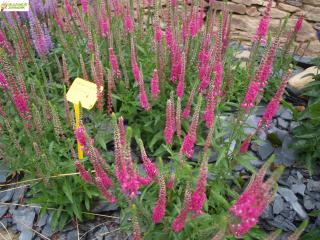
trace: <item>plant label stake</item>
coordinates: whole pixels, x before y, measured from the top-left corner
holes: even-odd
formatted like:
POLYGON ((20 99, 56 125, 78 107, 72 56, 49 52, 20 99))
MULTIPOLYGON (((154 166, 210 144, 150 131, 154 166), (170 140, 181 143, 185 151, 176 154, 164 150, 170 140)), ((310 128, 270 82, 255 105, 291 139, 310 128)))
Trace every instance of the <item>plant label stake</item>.
MULTIPOLYGON (((73 82, 68 91, 66 95, 68 101, 72 103, 73 103, 74 107, 75 116, 76 128, 80 128, 80 117, 81 107, 82 107, 89 110, 92 109, 97 100, 97 85, 89 81, 80 78, 76 78, 73 82)), ((80 160, 83 159, 83 152, 82 147, 79 141, 77 141, 78 149, 78 157, 80 160)), ((99 90, 103 92, 103 88, 99 90)))

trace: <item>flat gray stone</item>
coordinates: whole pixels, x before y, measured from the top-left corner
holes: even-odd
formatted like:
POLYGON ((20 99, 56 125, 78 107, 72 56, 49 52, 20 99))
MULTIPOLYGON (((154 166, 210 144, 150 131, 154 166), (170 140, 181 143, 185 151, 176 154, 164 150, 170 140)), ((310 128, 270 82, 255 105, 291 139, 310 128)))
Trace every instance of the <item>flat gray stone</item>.
POLYGON ((307 183, 307 188, 309 191, 316 192, 320 192, 320 181, 315 181, 311 179, 309 179, 307 183))
POLYGON ((284 202, 283 198, 279 195, 277 194, 274 201, 273 206, 273 213, 277 215, 278 214, 283 210, 284 206, 284 202))
POLYGON ((0 198, 1 202, 7 202, 11 201, 12 198, 15 191, 14 189, 9 189, 11 190, 2 190, 4 191, 0 193, 0 198))
POLYGON ((244 133, 247 134, 252 134, 256 131, 256 127, 257 127, 259 120, 260 122, 260 117, 254 116, 256 115, 252 115, 248 117, 245 123, 246 127, 244 129, 244 133))
POLYGON ((264 113, 266 106, 260 105, 256 107, 255 115, 259 117, 263 116, 264 114, 264 113))
POLYGON ((264 161, 270 157, 274 151, 274 147, 272 145, 269 141, 266 141, 265 143, 260 146, 257 153, 260 158, 264 161))
MULTIPOLYGON (((9 208, 8 206, 0 206, 0 219, 6 214, 9 208)), ((1 230, 1 225, 0 228, 1 230)))
POLYGON ((278 190, 279 193, 287 202, 292 203, 296 202, 298 199, 292 190, 291 190, 287 188, 279 187, 278 190))
POLYGON ((270 204, 264 209, 264 210, 261 216, 262 219, 273 219, 274 215, 273 214, 273 210, 270 204))
POLYGON ((14 203, 18 203, 20 199, 24 197, 25 192, 27 188, 25 187, 21 187, 16 189, 12 198, 12 200, 14 203))
POLYGON ((288 120, 292 120, 293 118, 293 114, 291 110, 287 109, 281 113, 280 117, 283 119, 288 120))
POLYGON ((41 233, 48 238, 50 238, 53 234, 52 227, 51 229, 51 224, 47 223, 44 227, 41 233))
POLYGON ((276 113, 276 117, 282 116, 280 115, 285 111, 287 110, 281 105, 279 105, 279 106, 276 113))
POLYGON ((114 211, 118 210, 119 206, 116 204, 111 204, 105 201, 101 200, 95 203, 93 203, 93 207, 92 212, 94 213, 98 213, 114 211))
MULTIPOLYGON (((13 217, 12 215, 13 221, 13 222, 17 224, 17 229, 22 232, 24 231, 28 231, 32 228, 35 217, 35 213, 33 209, 27 208, 18 208, 18 209, 13 211, 13 217)), ((26 236, 29 236, 27 233, 26 236)))
POLYGON ((297 127, 301 125, 297 122, 293 121, 291 121, 290 125, 290 129, 289 127, 290 131, 291 131, 297 127))
POLYGON ((306 212, 305 212, 303 208, 298 201, 295 202, 290 204, 292 204, 292 207, 299 216, 302 219, 306 219, 308 216, 306 212))
POLYGON ((95 232, 95 239, 99 240, 103 240, 105 235, 109 232, 108 228, 104 225, 104 226, 99 229, 99 230, 95 232))
POLYGON ((26 230, 22 231, 19 237, 19 240, 31 240, 33 238, 34 232, 31 230, 26 230))
POLYGON ((304 196, 303 200, 303 204, 306 210, 313 210, 316 206, 314 200, 311 200, 313 199, 309 196, 307 195, 305 196, 304 196))
POLYGON ((78 234, 76 230, 74 230, 67 233, 67 239, 70 240, 74 240, 78 238, 78 234))
POLYGON ((296 226, 281 215, 277 215, 274 219, 270 221, 269 219, 268 223, 271 225, 277 228, 284 229, 282 230, 289 231, 294 231, 296 228, 296 226))
POLYGON ((42 227, 47 223, 47 220, 49 216, 46 212, 45 214, 40 217, 37 222, 36 226, 41 228, 42 227))
POLYGON ((0 171, 0 183, 2 184, 6 183, 6 180, 8 176, 10 173, 10 171, 6 169, 4 169, 5 167, 1 165, 0 168, 2 168, 0 171))
POLYGON ((257 168, 259 168, 265 163, 263 161, 256 159, 254 160, 252 160, 250 161, 251 165, 257 168))
POLYGON ((297 193, 303 196, 304 196, 304 194, 306 187, 304 184, 294 184, 291 186, 291 190, 295 193, 297 193))
POLYGON ((288 122, 285 120, 281 118, 278 118, 278 126, 283 129, 287 130, 289 127, 289 122, 288 122))

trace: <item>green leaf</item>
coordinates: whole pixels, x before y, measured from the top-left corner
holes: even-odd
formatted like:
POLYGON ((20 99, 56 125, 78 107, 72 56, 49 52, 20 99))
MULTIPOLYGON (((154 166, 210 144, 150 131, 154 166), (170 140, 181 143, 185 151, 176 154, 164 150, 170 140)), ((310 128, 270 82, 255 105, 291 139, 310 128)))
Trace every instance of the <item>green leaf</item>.
POLYGON ((74 202, 72 194, 72 190, 71 187, 67 181, 65 181, 62 187, 63 190, 67 197, 70 201, 71 203, 75 203, 74 202))

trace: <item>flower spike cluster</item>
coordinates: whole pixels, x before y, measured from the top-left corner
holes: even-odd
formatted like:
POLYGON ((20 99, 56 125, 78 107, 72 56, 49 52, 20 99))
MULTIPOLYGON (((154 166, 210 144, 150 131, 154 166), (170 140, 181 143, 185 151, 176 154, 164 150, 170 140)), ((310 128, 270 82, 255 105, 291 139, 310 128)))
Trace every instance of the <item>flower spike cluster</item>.
POLYGON ((189 158, 191 158, 194 150, 194 145, 196 141, 197 135, 197 129, 200 111, 201 107, 202 99, 202 95, 200 95, 198 99, 198 102, 196 108, 190 127, 187 135, 184 140, 181 148, 181 152, 189 158))
POLYGON ((160 173, 158 176, 159 190, 159 194, 158 199, 154 208, 153 211, 152 219, 154 224, 161 222, 165 214, 166 208, 166 186, 165 181, 162 175, 160 173))
POLYGON ((174 103, 172 98, 171 98, 167 100, 166 111, 166 123, 165 127, 164 132, 165 141, 167 145, 171 145, 173 140, 173 136, 175 131, 175 116, 174 103))
POLYGON ((265 208, 272 200, 274 196, 273 191, 274 191, 274 187, 283 170, 283 167, 278 168, 267 181, 263 181, 267 170, 271 163, 272 158, 266 162, 264 166, 260 169, 258 173, 249 184, 245 190, 241 195, 237 201, 229 210, 231 217, 231 222, 229 226, 232 233, 237 237, 241 237, 250 230, 253 226, 257 224, 259 218, 263 212, 265 208))
POLYGON ((191 194, 190 187, 191 186, 187 185, 184 198, 183 206, 179 214, 175 219, 173 222, 172 227, 175 232, 180 232, 184 229, 187 218, 190 211, 191 205, 191 194))

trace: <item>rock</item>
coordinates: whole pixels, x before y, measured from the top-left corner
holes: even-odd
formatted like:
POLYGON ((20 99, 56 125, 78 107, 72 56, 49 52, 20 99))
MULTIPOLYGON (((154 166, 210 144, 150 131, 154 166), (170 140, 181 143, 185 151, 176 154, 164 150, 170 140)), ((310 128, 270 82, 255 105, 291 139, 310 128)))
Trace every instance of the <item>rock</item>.
POLYGON ((320 181, 315 181, 311 179, 309 179, 307 183, 307 189, 312 192, 320 192, 320 181))
POLYGON ((286 188, 280 187, 278 189, 279 194, 280 194, 287 202, 292 203, 296 202, 298 199, 292 190, 286 188))
POLYGON ((282 230, 289 231, 293 231, 297 228, 296 227, 293 223, 290 222, 282 216, 281 215, 277 215, 273 220, 267 222, 271 225, 277 228, 284 229, 282 230))
POLYGON ((273 219, 274 215, 273 217, 273 211, 271 205, 269 204, 264 210, 261 216, 262 219, 273 219))
POLYGON ((111 204, 106 202, 106 201, 101 200, 95 203, 93 203, 93 207, 94 206, 92 210, 93 213, 98 213, 114 211, 118 210, 119 206, 116 204, 111 204))
MULTIPOLYGON (((280 19, 285 18, 288 14, 289 16, 288 12, 280 10, 280 9, 275 8, 271 8, 271 18, 276 19, 280 19)), ((265 10, 265 8, 259 8, 259 12, 264 12, 265 10)))
POLYGON ((297 180, 298 178, 299 183, 303 183, 304 177, 298 170, 296 174, 297 176, 297 180))
POLYGON ((8 176, 10 173, 10 171, 6 169, 6 167, 2 165, 1 164, 0 168, 2 168, 0 171, 0 182, 1 184, 6 183, 6 180, 8 176))
POLYGON ((47 223, 44 227, 41 233, 48 238, 50 238, 53 234, 52 227, 51 229, 51 224, 49 223, 47 223))
POLYGON ((301 195, 302 196, 304 196, 304 194, 306 187, 304 184, 294 184, 291 186, 291 190, 295 193, 297 193, 301 195))
POLYGON ((252 6, 251 7, 247 7, 246 12, 246 14, 252 17, 255 17, 260 16, 260 12, 258 11, 256 7, 252 6))
POLYGON ((102 227, 97 231, 96 231, 95 235, 95 239, 98 240, 102 240, 104 239, 104 235, 106 235, 109 231, 108 229, 105 225, 102 227))
POLYGON ((17 229, 18 230, 21 232, 19 239, 22 240, 31 240, 33 236, 32 228, 35 217, 35 213, 33 209, 27 208, 18 208, 17 210, 13 210, 12 219, 13 217, 13 222, 16 223, 17 229))
MULTIPOLYGON (((242 15, 246 14, 246 6, 243 4, 239 4, 231 2, 227 2, 227 9, 234 13, 242 14, 242 15)), ((216 2, 216 5, 215 3, 214 9, 221 10, 223 7, 224 3, 220 2, 216 2)))
POLYGON ((281 118, 278 118, 278 127, 284 129, 288 129, 289 126, 289 122, 286 121, 281 118))
POLYGON ((228 155, 232 154, 236 146, 236 142, 237 141, 233 140, 230 145, 230 147, 228 151, 228 155))
POLYGON ((293 203, 292 202, 292 207, 299 216, 301 219, 305 219, 309 216, 307 214, 302 207, 298 201, 293 203))
POLYGON ((9 202, 12 198, 15 191, 14 189, 9 189, 11 190, 3 190, 0 194, 0 198, 1 202, 9 202))
POLYGON ((245 50, 235 53, 235 58, 243 60, 248 60, 250 56, 250 51, 248 50, 245 50))
POLYGON ((14 203, 18 203, 20 199, 24 197, 24 194, 27 188, 25 187, 20 187, 16 189, 12 198, 12 200, 14 203))
POLYGON ((291 110, 287 109, 281 113, 280 116, 282 119, 287 120, 292 120, 293 118, 293 114, 291 110))
POLYGON ((301 125, 297 122, 293 121, 290 123, 290 129, 289 127, 290 131, 291 131, 297 127, 301 125))
POLYGON ((252 115, 248 117, 245 123, 248 126, 244 128, 244 133, 247 134, 253 134, 255 132, 257 125, 260 120, 260 118, 255 116, 256 115, 252 115))
POLYGON ((244 32, 243 37, 244 37, 248 39, 250 38, 247 36, 252 36, 255 34, 257 26, 259 25, 259 19, 257 18, 252 17, 244 15, 245 16, 237 15, 233 15, 232 20, 231 27, 232 31, 236 30, 240 30, 244 32))
POLYGON ((264 105, 260 105, 256 107, 255 110, 254 114, 259 117, 263 116, 265 111, 266 106, 264 105))
POLYGON ((301 7, 303 4, 303 0, 286 0, 286 4, 287 3, 294 6, 299 7, 301 7))
POLYGON ((78 239, 78 234, 76 230, 74 230, 67 233, 67 240, 74 240, 78 239))
POLYGON ((42 227, 47 223, 47 220, 49 216, 46 212, 45 214, 41 216, 37 216, 40 217, 37 222, 36 226, 41 228, 42 227))
POLYGON ((304 87, 309 83, 314 81, 314 80, 313 76, 310 76, 307 74, 315 74, 320 70, 318 68, 314 66, 307 69, 301 73, 296 75, 289 79, 289 85, 290 85, 295 88, 300 90, 304 87), (309 76, 305 76, 307 75, 309 76))
POLYGON ((257 153, 260 158, 264 161, 270 157, 274 151, 274 147, 272 145, 269 141, 266 141, 266 142, 262 144, 259 148, 257 153))
MULTIPOLYGON (((1 220, 2 216, 4 216, 7 212, 9 208, 10 207, 3 205, 5 206, 0 206, 0 218, 1 220)), ((1 230, 1 226, 0 228, 1 230)))
POLYGON ((305 5, 304 4, 303 9, 305 12, 305 18, 308 20, 316 22, 320 22, 320 7, 317 7, 309 5, 305 5))
POLYGON ((292 13, 300 11, 301 9, 298 7, 283 3, 279 3, 278 6, 280 10, 282 10, 292 13))
POLYGON ((315 207, 315 203, 312 199, 311 197, 306 195, 307 196, 304 196, 303 200, 303 204, 306 209, 309 210, 313 210, 315 207))
POLYGON ((278 214, 283 210, 284 206, 284 201, 280 195, 276 195, 273 205, 273 213, 277 215, 278 214))
POLYGON ((296 152, 292 147, 291 149, 292 139, 288 134, 284 139, 282 143, 282 147, 280 151, 277 148, 276 151, 275 150, 276 156, 275 163, 280 164, 282 164, 288 167, 293 165, 293 164, 298 157, 296 152))
POLYGON ((264 1, 262 0, 233 0, 231 1, 236 3, 243 4, 244 4, 248 6, 255 4, 258 5, 263 5, 264 1))
POLYGON ((320 4, 319 0, 303 0, 304 5, 305 4, 308 4, 316 6, 320 6, 320 4))
POLYGON ((218 157, 218 154, 215 150, 211 155, 208 161, 210 163, 216 162, 218 157))
POLYGON ((264 163, 264 162, 257 159, 253 160, 250 161, 251 165, 257 168, 260 168, 264 163))
POLYGON ((33 238, 34 232, 31 230, 26 230, 22 231, 19 237, 19 240, 31 240, 33 238))

